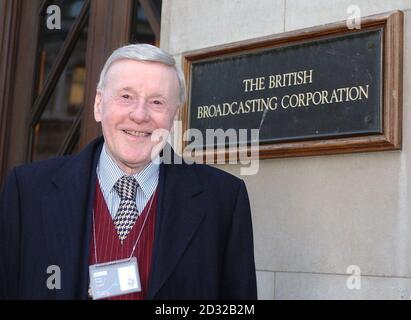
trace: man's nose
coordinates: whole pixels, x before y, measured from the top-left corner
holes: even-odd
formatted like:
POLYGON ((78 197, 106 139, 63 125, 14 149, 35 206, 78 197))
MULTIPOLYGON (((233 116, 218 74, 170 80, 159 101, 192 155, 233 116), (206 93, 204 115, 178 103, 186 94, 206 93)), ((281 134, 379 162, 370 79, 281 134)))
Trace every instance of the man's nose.
POLYGON ((139 100, 133 105, 132 109, 129 114, 131 120, 138 123, 146 121, 148 121, 149 117, 149 113, 148 106, 144 100, 139 100))

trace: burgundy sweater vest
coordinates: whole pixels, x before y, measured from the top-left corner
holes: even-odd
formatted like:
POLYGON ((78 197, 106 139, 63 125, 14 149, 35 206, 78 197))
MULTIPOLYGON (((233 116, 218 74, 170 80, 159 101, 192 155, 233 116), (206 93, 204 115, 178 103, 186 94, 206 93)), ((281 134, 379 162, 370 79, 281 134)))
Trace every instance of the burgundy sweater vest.
POLYGON ((121 246, 114 224, 98 182, 97 180, 94 205, 95 229, 95 244, 93 233, 91 239, 89 264, 102 263, 129 258, 136 242, 146 216, 149 215, 145 224, 133 255, 137 260, 141 283, 142 291, 114 297, 107 299, 114 300, 141 300, 146 298, 148 289, 151 266, 151 261, 154 238, 155 225, 157 206, 157 189, 153 195, 153 199, 150 211, 149 210, 151 199, 148 201, 146 206, 135 223, 128 236, 121 246), (97 257, 98 261, 96 263, 95 250, 95 246, 97 251, 97 257))

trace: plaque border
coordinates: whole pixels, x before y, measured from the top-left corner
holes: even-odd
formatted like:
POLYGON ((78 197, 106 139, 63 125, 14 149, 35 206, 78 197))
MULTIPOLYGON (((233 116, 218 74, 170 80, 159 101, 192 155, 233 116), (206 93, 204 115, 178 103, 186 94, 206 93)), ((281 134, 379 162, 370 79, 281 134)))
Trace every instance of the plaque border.
POLYGON ((188 143, 184 138, 184 134, 180 134, 178 149, 183 156, 195 160, 208 161, 212 159, 219 163, 227 163, 229 159, 238 158, 243 154, 247 154, 247 157, 264 159, 269 158, 322 155, 348 153, 394 150, 402 150, 402 109, 403 87, 403 34, 404 16, 402 11, 397 10, 361 18, 361 29, 349 29, 344 21, 277 34, 196 50, 184 52, 182 56, 182 66, 187 84, 187 99, 180 111, 180 119, 182 123, 182 133, 187 133, 189 120, 189 109, 191 90, 191 67, 194 62, 205 61, 221 56, 234 55, 302 43, 310 41, 367 31, 382 29, 382 62, 381 66, 382 82, 382 106, 381 115, 383 132, 379 134, 355 135, 350 137, 310 139, 290 142, 277 142, 266 144, 260 144, 257 156, 246 146, 234 150, 227 147, 221 147, 212 151, 196 149, 196 155, 184 151, 188 143))

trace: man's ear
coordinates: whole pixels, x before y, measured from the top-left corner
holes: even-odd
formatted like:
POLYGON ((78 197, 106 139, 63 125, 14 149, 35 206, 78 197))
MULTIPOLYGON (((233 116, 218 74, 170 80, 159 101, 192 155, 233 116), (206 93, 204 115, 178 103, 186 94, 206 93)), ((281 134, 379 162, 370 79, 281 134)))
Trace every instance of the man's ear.
POLYGON ((174 130, 175 122, 179 120, 179 116, 180 108, 182 107, 177 106, 177 108, 175 112, 175 116, 174 114, 172 125, 170 129, 170 133, 174 133, 174 130))
POLYGON ((99 90, 96 91, 94 106, 94 117, 96 122, 101 122, 102 118, 102 92, 99 90))

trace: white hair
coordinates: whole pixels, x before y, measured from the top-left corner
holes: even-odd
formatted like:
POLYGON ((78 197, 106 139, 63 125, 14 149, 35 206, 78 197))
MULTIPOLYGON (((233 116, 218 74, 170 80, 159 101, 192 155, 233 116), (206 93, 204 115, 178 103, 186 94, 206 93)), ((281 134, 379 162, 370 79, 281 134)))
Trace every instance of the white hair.
POLYGON ((97 90, 103 90, 105 82, 105 78, 109 68, 115 61, 126 59, 138 61, 157 62, 172 67, 175 71, 177 76, 179 87, 179 94, 178 94, 180 105, 182 105, 185 101, 185 92, 186 88, 184 75, 180 67, 176 65, 176 61, 170 54, 155 46, 147 44, 131 44, 119 48, 114 51, 107 60, 100 74, 100 77, 97 86, 97 90))

